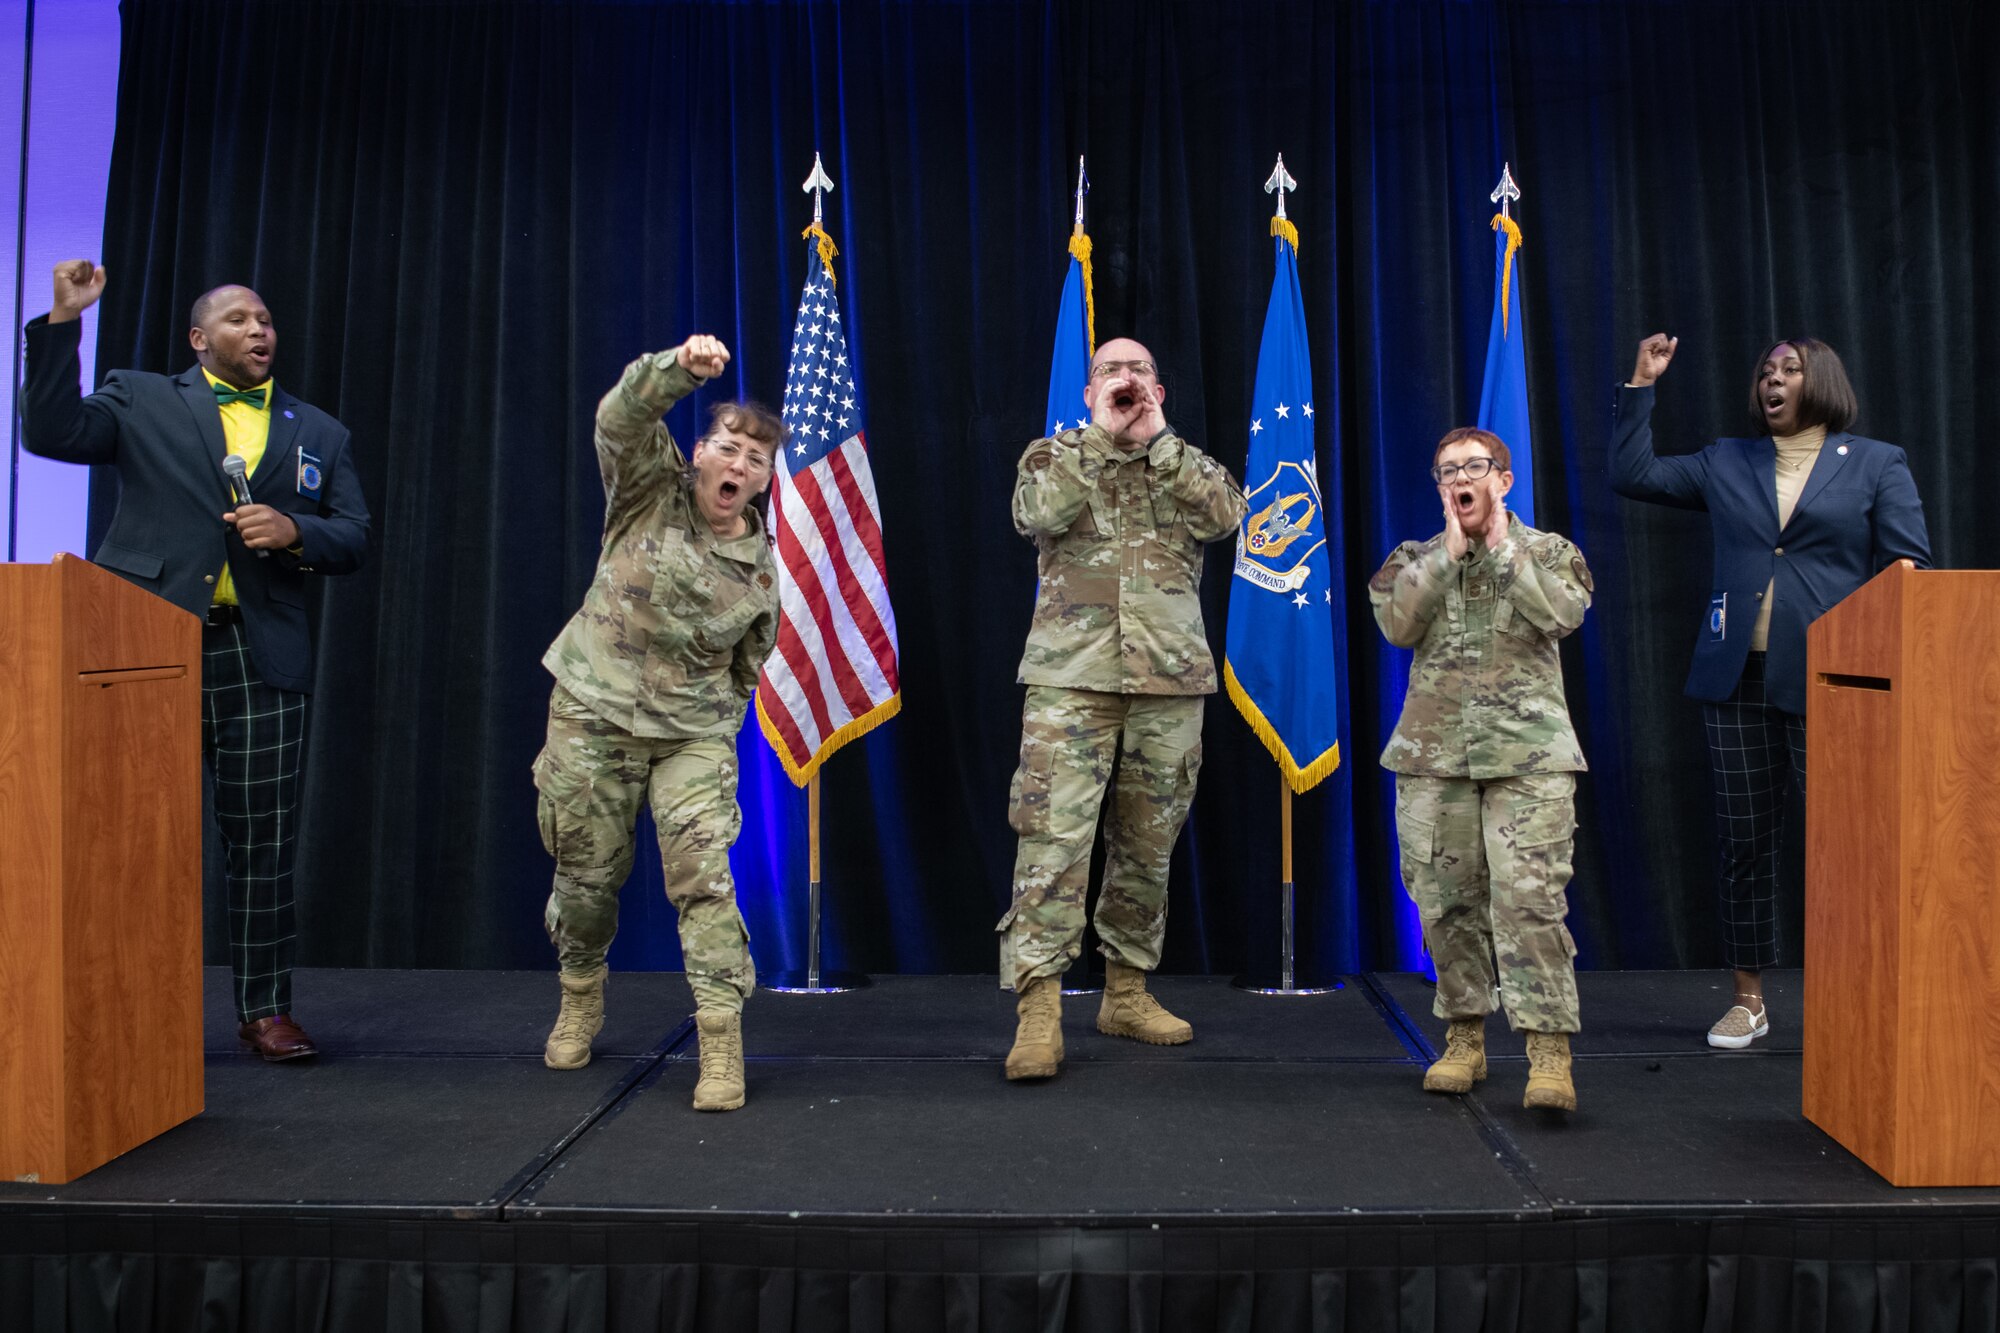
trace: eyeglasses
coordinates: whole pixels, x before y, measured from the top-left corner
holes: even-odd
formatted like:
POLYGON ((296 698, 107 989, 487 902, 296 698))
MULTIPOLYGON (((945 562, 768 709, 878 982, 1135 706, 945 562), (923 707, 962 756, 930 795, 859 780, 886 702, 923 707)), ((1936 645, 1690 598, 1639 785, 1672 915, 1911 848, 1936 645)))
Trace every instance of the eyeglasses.
POLYGON ((1435 466, 1430 470, 1430 474, 1438 484, 1449 484, 1461 475, 1468 481, 1480 480, 1491 474, 1497 462, 1491 457, 1476 457, 1460 463, 1448 463, 1435 466))
POLYGON ((1152 377, 1157 372, 1153 362, 1141 360, 1120 361, 1113 360, 1097 363, 1091 369, 1092 378, 1101 379, 1124 373, 1134 376, 1152 377))
POLYGON ((740 455, 744 459, 746 466, 755 471, 770 471, 774 465, 772 459, 764 454, 753 450, 746 453, 740 446, 726 439, 709 439, 702 442, 706 448, 724 461, 725 465, 735 461, 740 455))

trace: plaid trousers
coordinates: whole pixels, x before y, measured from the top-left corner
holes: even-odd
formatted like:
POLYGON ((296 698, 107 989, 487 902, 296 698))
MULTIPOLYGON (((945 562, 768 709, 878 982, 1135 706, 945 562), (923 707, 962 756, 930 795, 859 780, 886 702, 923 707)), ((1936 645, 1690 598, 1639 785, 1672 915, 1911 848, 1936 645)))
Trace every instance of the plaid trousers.
POLYGON ((305 696, 266 685, 256 674, 240 623, 207 626, 203 632, 202 719, 203 754, 214 778, 214 809, 226 860, 229 947, 238 1018, 245 1022, 290 1012, 296 931, 293 880, 296 810, 305 716, 305 696))
POLYGON ((1753 971, 1778 963, 1778 926, 1776 914, 1776 873, 1784 826, 1789 776, 1803 790, 1806 773, 1806 719, 1771 706, 1765 696, 1765 654, 1751 651, 1736 689, 1725 701, 1703 705, 1712 770, 1719 857, 1718 905, 1725 956, 1731 967, 1753 971))

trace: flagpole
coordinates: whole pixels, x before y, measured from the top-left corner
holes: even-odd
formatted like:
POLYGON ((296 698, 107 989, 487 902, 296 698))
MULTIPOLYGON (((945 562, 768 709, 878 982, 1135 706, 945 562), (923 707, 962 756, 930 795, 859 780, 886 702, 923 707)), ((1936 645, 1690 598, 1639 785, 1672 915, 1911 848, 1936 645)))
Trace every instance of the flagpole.
POLYGON ((1281 988, 1288 992, 1294 990, 1295 974, 1295 883, 1292 858, 1293 847, 1292 834, 1293 803, 1291 789, 1281 775, 1281 911, 1281 988))
POLYGON ((769 974, 761 983, 765 989, 781 994, 833 994, 865 988, 871 984, 869 977, 862 973, 822 970, 821 786, 819 773, 815 772, 807 783, 808 851, 808 905, 806 967, 769 974))
POLYGON ((808 988, 817 988, 820 981, 821 845, 820 841, 821 815, 821 786, 819 773, 815 772, 809 782, 808 791, 809 889, 809 915, 807 964, 808 988))
MULTIPOLYGON (((803 971, 787 970, 763 978, 764 989, 785 994, 833 994, 864 988, 871 984, 867 975, 846 971, 822 972, 821 964, 822 881, 821 876, 821 787, 819 770, 815 767, 807 783, 808 827, 808 877, 807 965, 803 971)), ((820 156, 816 151, 812 170, 801 188, 813 197, 813 229, 823 226, 823 195, 834 188, 834 183, 826 173, 820 156)), ((831 253, 831 243, 822 233, 819 237, 822 257, 831 253)))
MULTIPOLYGON (((1345 984, 1337 979, 1328 984, 1299 986, 1296 971, 1295 909, 1296 901, 1293 856, 1293 789, 1282 767, 1280 771, 1280 964, 1277 974, 1247 973, 1234 978, 1232 987, 1260 994, 1293 996, 1321 994, 1342 989, 1345 984)), ((1284 167, 1281 153, 1263 189, 1277 198, 1271 234, 1288 236, 1296 248, 1297 235, 1286 216, 1285 195, 1297 187, 1297 182, 1284 167)))
POLYGON ((1324 983, 1300 984, 1296 967, 1296 894, 1293 858, 1293 794, 1289 782, 1280 771, 1280 961, 1277 973, 1251 972, 1237 976, 1232 982, 1233 988, 1260 994, 1294 996, 1323 994, 1344 989, 1344 982, 1337 979, 1324 983))

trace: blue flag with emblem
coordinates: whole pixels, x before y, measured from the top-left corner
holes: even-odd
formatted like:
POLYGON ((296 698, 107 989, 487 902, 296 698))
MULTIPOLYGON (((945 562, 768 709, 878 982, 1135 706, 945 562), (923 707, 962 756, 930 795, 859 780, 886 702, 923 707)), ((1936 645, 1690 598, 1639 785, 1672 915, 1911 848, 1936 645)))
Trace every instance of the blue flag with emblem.
POLYGON ((1520 197, 1509 170, 1503 167, 1503 178, 1493 197, 1502 203, 1502 212, 1492 218, 1496 249, 1495 289, 1481 399, 1475 424, 1499 437, 1509 448, 1514 481, 1505 503, 1525 523, 1533 526, 1532 437, 1529 413, 1518 256, 1522 241, 1521 229, 1509 215, 1504 201, 1520 197))
POLYGON ((1273 219, 1276 266, 1255 377, 1244 482, 1249 506, 1239 535, 1229 601, 1224 676, 1227 693, 1277 761, 1291 790, 1303 793, 1339 767, 1337 665, 1327 517, 1317 478, 1310 357, 1297 265, 1297 232, 1289 220, 1273 219))
POLYGON ((1080 429, 1089 423, 1089 412, 1083 398, 1094 349, 1094 303, 1092 289, 1091 242, 1084 230, 1083 198, 1088 188, 1080 158, 1073 231, 1068 245, 1070 260, 1061 296, 1050 371, 1045 434, 1052 437, 1067 429, 1080 429))

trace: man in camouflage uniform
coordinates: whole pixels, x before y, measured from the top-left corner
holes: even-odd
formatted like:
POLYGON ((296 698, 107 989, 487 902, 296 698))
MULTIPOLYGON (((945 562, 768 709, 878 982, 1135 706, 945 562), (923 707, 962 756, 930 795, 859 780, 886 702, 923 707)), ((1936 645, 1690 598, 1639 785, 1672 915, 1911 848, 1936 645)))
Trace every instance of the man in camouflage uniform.
POLYGON ((1008 1079, 1049 1078, 1061 1066, 1060 977, 1080 954, 1089 863, 1100 807, 1115 768, 1104 876, 1094 921, 1108 962, 1099 1030, 1156 1044, 1186 1043, 1193 1031, 1146 992, 1144 977, 1161 959, 1169 858, 1191 804, 1201 760, 1202 697, 1218 687, 1200 610, 1201 544, 1234 534, 1245 510, 1241 489, 1224 468, 1173 432, 1160 411, 1165 395, 1149 351, 1132 340, 1118 338, 1098 348, 1084 395, 1092 424, 1031 444, 1019 463, 1012 508, 1016 528, 1038 546, 1040 587, 1019 678, 1027 686, 1021 760, 1012 785, 1009 821, 1020 836, 1011 907, 998 924, 1018 995, 1018 1036, 1005 1064, 1008 1079))
POLYGON ((1380 762, 1398 775, 1396 813, 1404 885, 1419 909, 1437 976, 1435 1014, 1450 1022, 1445 1054, 1424 1076, 1426 1090, 1462 1094, 1487 1074, 1482 1034, 1497 989, 1511 1026, 1526 1033, 1530 1067, 1525 1106, 1575 1110, 1568 1037, 1581 1027, 1564 891, 1571 873, 1575 774, 1586 769, 1568 714, 1556 642, 1582 624, 1593 586, 1582 555, 1565 538, 1531 528, 1506 512, 1503 499, 1513 481, 1508 447, 1490 432, 1463 427, 1447 434, 1434 452, 1433 476, 1444 504, 1446 530, 1427 542, 1399 545, 1369 584, 1376 619, 1391 644, 1416 649, 1404 709, 1380 762))
POLYGON ((679 347, 634 360, 597 408, 595 445, 606 495, 604 545, 586 600, 542 659, 555 678, 545 746, 534 767, 542 838, 557 864, 545 920, 561 962, 561 1009, 544 1054, 550 1068, 571 1069, 586 1065, 603 1019, 605 956, 616 930, 618 892, 632 866, 638 805, 649 798, 659 839, 667 895, 677 910, 687 976, 695 997, 701 1058, 694 1103, 697 1110, 733 1110, 746 1100, 739 1014, 755 978, 727 858, 740 827, 735 738, 776 633, 775 564, 753 498, 767 489, 786 430, 777 417, 753 403, 720 403, 688 461, 660 419, 668 407, 724 368, 730 357, 719 339, 698 334, 679 347))

